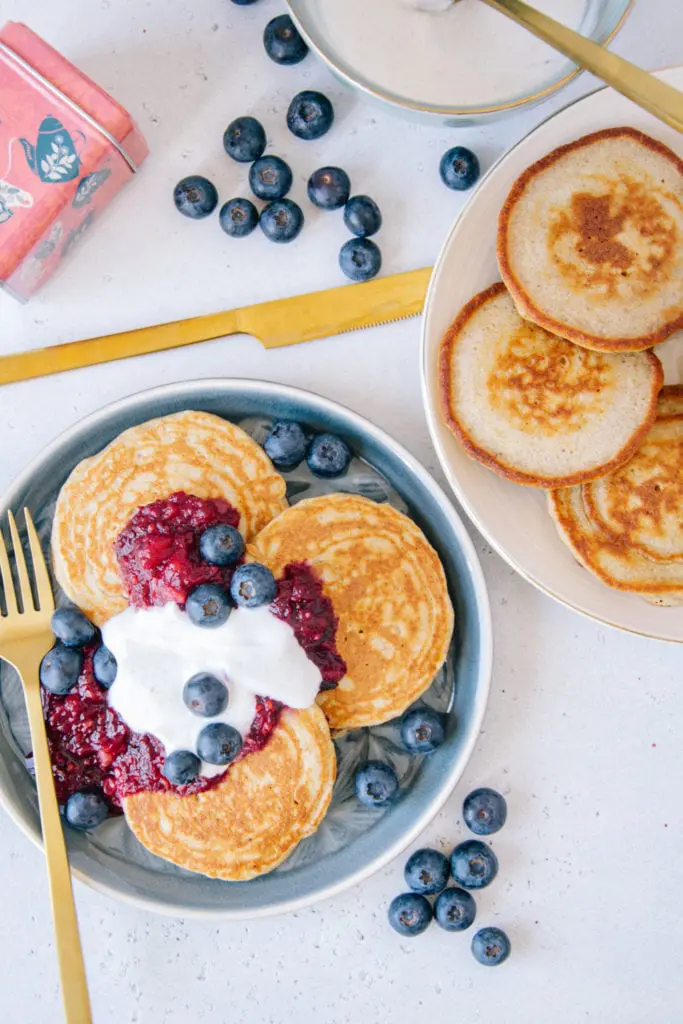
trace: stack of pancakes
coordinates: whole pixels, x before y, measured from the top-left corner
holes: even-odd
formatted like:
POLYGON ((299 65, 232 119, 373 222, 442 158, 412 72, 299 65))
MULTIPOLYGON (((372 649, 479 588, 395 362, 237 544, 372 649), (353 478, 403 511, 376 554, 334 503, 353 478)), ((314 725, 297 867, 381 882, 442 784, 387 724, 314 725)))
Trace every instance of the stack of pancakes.
POLYGON ((100 453, 78 464, 59 494, 53 525, 52 552, 55 576, 69 598, 100 625, 127 606, 127 600, 113 552, 114 540, 138 507, 181 490, 204 498, 225 498, 238 509, 249 558, 267 564, 278 577, 289 562, 308 562, 318 574, 338 618, 337 646, 348 667, 337 689, 320 694, 318 704, 301 711, 286 710, 266 747, 233 764, 217 787, 196 795, 142 792, 124 799, 124 814, 134 834, 149 851, 187 869, 222 879, 245 880, 274 869, 302 839, 316 830, 329 806, 336 773, 336 759, 330 732, 383 723, 399 715, 429 687, 446 657, 453 630, 453 611, 441 562, 420 529, 400 511, 351 494, 330 494, 287 507, 285 482, 261 449, 241 428, 208 413, 188 411, 143 423, 122 433, 100 453))
POLYGON ((440 351, 441 409, 449 427, 469 455, 506 479, 549 490, 551 511, 561 536, 584 566, 613 588, 637 593, 658 604, 683 604, 683 401, 679 388, 663 388, 663 367, 652 349, 683 327, 683 161, 663 144, 629 127, 602 130, 555 150, 526 170, 513 186, 499 216, 497 254, 502 283, 495 284, 468 302, 443 338, 440 351))

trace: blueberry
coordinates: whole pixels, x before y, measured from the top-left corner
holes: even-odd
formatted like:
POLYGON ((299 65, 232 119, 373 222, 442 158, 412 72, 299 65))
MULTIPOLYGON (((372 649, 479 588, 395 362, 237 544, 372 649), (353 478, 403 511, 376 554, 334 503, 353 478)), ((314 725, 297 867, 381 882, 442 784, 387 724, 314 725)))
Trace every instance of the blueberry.
POLYGON ((291 200, 287 198, 270 202, 263 210, 260 219, 260 225, 263 232, 270 241, 281 243, 287 243, 293 241, 299 234, 303 226, 304 218, 301 208, 291 200))
POLYGON ((192 175, 181 180, 175 187, 173 196, 176 207, 185 216, 195 219, 201 219, 212 213, 218 202, 218 194, 214 185, 205 177, 198 175, 192 175))
POLYGON ((463 806, 463 819, 468 828, 477 835, 490 835, 500 830, 505 823, 507 816, 507 806, 504 797, 493 789, 484 787, 475 790, 466 797, 463 806))
POLYGON ((399 934, 408 937, 413 937, 423 933, 430 923, 433 915, 432 908, 428 900, 423 896, 412 892, 399 895, 391 902, 388 912, 389 923, 399 934))
POLYGON ((221 566, 230 566, 236 564, 244 554, 244 541, 239 531, 235 528, 226 524, 217 524, 204 530, 201 534, 199 540, 199 550, 202 559, 210 564, 221 566))
POLYGON ((164 775, 171 784, 177 786, 187 785, 195 780, 199 774, 201 766, 201 761, 193 752, 186 750, 175 750, 165 758, 162 771, 164 775))
POLYGON ((54 612, 51 619, 51 625, 52 631, 58 641, 68 647, 81 647, 95 639, 98 630, 78 608, 61 608, 54 612))
POLYGON ((452 877, 460 885, 468 889, 479 889, 488 886, 496 876, 498 871, 498 863, 496 855, 491 848, 478 840, 468 840, 455 847, 452 852, 450 860, 452 877))
POLYGON ((339 264, 344 274, 353 281, 366 281, 376 276, 381 267, 381 253, 378 247, 371 239, 363 238, 352 238, 342 246, 339 256, 339 264))
POLYGON ((219 220, 221 228, 229 236, 239 238, 248 236, 255 228, 259 221, 259 214, 253 203, 245 198, 234 198, 224 204, 219 212, 219 220))
POLYGON ((357 237, 368 237, 378 232, 382 224, 382 217, 378 205, 368 195, 359 195, 351 197, 346 204, 344 212, 344 222, 349 231, 357 237))
POLYGON ((460 191, 466 190, 473 186, 480 176, 480 167, 478 159, 475 154, 465 147, 457 146, 448 150, 441 159, 439 169, 440 175, 443 182, 449 189, 460 191))
POLYGON ((406 712, 401 721, 400 731, 403 744, 410 753, 421 754, 429 754, 436 750, 443 742, 445 737, 445 720, 443 715, 427 707, 420 707, 406 712))
POLYGON ((479 930, 473 937, 471 947, 475 959, 481 964, 489 966, 495 966, 505 961, 510 954, 511 946, 508 936, 501 929, 494 927, 486 927, 479 930))
POLYGON ((205 583, 197 586, 191 591, 187 599, 185 609, 190 619, 195 625, 206 628, 215 628, 227 621, 231 609, 228 595, 226 591, 221 585, 214 583, 205 583))
POLYGON ((183 690, 183 701, 190 711, 197 716, 209 718, 214 717, 222 713, 228 705, 229 698, 227 689, 223 682, 215 676, 207 672, 199 672, 192 676, 185 684, 183 690))
POLYGON ((305 458, 307 445, 307 438, 301 426, 297 422, 275 421, 263 444, 266 453, 276 467, 286 469, 294 468, 305 458))
POLYGON ((369 760, 357 772, 355 778, 355 792, 359 800, 367 807, 383 807, 390 803, 397 791, 399 786, 398 779, 392 767, 386 763, 374 760, 369 760))
POLYGON ((257 1, 255 0, 232 0, 233 3, 237 5, 250 5, 257 1))
POLYGON ((275 17, 265 27, 263 41, 267 55, 275 62, 282 65, 293 65, 302 61, 308 53, 308 48, 289 15, 284 14, 275 17))
POLYGON ((40 681, 44 688, 56 695, 63 695, 70 691, 76 684, 82 668, 82 654, 80 650, 67 647, 58 642, 45 656, 41 663, 39 673, 40 681))
POLYGON ((291 132, 299 138, 308 141, 317 139, 324 135, 330 128, 334 119, 334 110, 330 101, 326 96, 318 92, 310 90, 304 90, 296 95, 290 103, 287 114, 287 124, 291 132))
POLYGON ((307 465, 315 476, 328 478, 337 477, 345 473, 348 468, 351 457, 350 449, 342 439, 332 434, 324 433, 316 435, 311 444, 307 457, 307 465))
POLYGON ((100 646, 95 652, 93 659, 93 672, 98 683, 103 687, 107 689, 112 685, 116 678, 117 672, 117 662, 115 657, 111 651, 105 646, 100 646))
POLYGON ((446 931, 462 931, 470 927, 476 917, 476 903, 471 894, 463 889, 456 887, 449 887, 440 893, 435 903, 435 918, 438 924, 446 931))
POLYGON ((263 127, 258 120, 250 116, 242 116, 232 121, 224 132, 223 143, 226 153, 238 162, 250 163, 261 157, 266 147, 266 135, 263 127))
POLYGON ((289 191, 292 185, 293 177, 289 165, 279 157, 270 155, 262 157, 253 163, 249 171, 249 184, 255 196, 261 199, 268 200, 283 198, 289 191))
POLYGON ((269 604, 273 601, 277 593, 277 584, 271 571, 265 566, 259 563, 249 563, 238 567, 234 574, 231 583, 231 595, 236 605, 248 608, 254 608, 269 604))
POLYGON ((406 863, 404 874, 407 885, 415 892, 425 895, 433 895, 441 892, 447 886, 450 870, 448 858, 438 851, 433 849, 426 848, 415 851, 406 863))
POLYGON ((65 819, 72 828, 84 831, 94 829, 108 817, 109 809, 104 796, 97 790, 84 789, 73 793, 68 797, 65 807, 65 819))
POLYGON ((207 725, 200 733, 197 740, 197 753, 201 759, 211 764, 220 765, 226 765, 232 762, 240 752, 242 747, 242 738, 239 732, 234 727, 224 723, 217 722, 207 725))
POLYGON ((338 167, 328 166, 317 170, 310 176, 307 187, 308 197, 315 206, 325 210, 332 210, 342 207, 347 203, 350 193, 350 180, 345 171, 338 167))

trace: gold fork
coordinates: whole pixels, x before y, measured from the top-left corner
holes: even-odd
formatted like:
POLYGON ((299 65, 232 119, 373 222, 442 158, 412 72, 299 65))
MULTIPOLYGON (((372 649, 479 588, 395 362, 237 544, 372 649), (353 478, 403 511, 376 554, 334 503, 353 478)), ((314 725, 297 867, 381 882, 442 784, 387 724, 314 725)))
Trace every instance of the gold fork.
POLYGON ((7 549, 0 531, 0 582, 5 595, 6 615, 0 615, 0 657, 15 668, 22 681, 30 727, 44 847, 46 859, 66 1024, 91 1024, 90 1006, 65 842, 56 795, 42 709, 38 667, 53 642, 50 620, 54 605, 51 583, 37 534, 28 509, 24 513, 38 601, 34 603, 28 568, 14 517, 8 511, 8 519, 22 608, 19 610, 7 549))

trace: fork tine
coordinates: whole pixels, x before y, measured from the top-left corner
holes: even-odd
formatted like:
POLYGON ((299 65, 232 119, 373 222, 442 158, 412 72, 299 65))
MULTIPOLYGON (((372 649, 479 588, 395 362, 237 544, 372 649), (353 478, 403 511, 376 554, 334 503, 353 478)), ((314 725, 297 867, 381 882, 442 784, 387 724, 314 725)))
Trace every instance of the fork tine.
POLYGON ((38 536, 29 509, 24 507, 24 514, 37 591, 39 610, 52 612, 54 609, 54 599, 51 582, 38 536))
POLYGON ((11 571, 6 547, 2 532, 0 532, 0 581, 2 585, 5 597, 6 606, 8 615, 17 614, 18 610, 11 571))
POLYGON ((29 577, 24 554, 15 520, 11 511, 8 511, 8 519, 19 583, 22 603, 24 612, 34 610, 34 606, 29 577))

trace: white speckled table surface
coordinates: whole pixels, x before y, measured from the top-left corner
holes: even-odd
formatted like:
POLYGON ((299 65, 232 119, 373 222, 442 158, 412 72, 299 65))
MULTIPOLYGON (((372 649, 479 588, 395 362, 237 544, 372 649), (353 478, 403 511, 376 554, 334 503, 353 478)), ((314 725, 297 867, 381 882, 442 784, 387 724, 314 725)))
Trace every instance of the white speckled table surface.
MULTIPOLYGON (((683 674, 680 648, 625 635, 582 619, 533 590, 475 536, 491 593, 496 644, 492 699, 477 749, 456 792, 422 839, 447 849, 465 835, 459 814, 464 795, 477 784, 498 787, 509 800, 509 823, 494 842, 501 864, 499 879, 481 896, 479 919, 508 929, 514 954, 501 969, 489 972, 472 961, 468 938, 431 929, 418 940, 402 940, 386 926, 386 904, 402 887, 402 861, 339 898, 294 915, 247 924, 168 920, 118 904, 76 884, 96 1024, 348 1022, 407 1024, 417 1019, 512 1024, 573 1024, 585 1020, 615 1024, 668 1024, 683 1017, 681 976, 683 853, 680 782, 683 771, 683 674)), ((307 174, 322 162, 345 165, 357 189, 377 197, 386 218, 380 241, 387 272, 431 263, 463 198, 445 190, 437 177, 438 158, 456 140, 475 149, 486 166, 548 112, 592 85, 586 77, 544 107, 489 127, 450 132, 404 124, 345 93, 311 57, 297 68, 276 68, 263 54, 260 39, 263 23, 282 9, 277 0, 240 8, 225 0, 94 0, 4 0, 1 16, 25 21, 123 102, 138 120, 153 149, 148 164, 64 271, 25 308, 0 295, 0 352, 28 348, 342 283, 335 259, 345 234, 339 216, 312 215, 299 242, 284 250, 255 237, 242 244, 223 237, 214 220, 193 225, 176 215, 168 198, 174 182, 188 172, 208 173, 225 197, 243 192, 245 173, 222 152, 221 135, 231 117, 250 111, 263 118, 274 147, 295 166, 294 198, 303 198, 307 174), (320 86, 335 102, 339 121, 328 137, 309 145, 287 136, 283 115, 291 94, 306 86, 320 86)), ((365 413, 404 443, 442 481, 420 406, 417 320, 271 353, 245 337, 0 389, 0 491, 56 433, 103 404, 143 387, 200 376, 229 375, 265 378, 308 387, 365 413)), ((0 1023, 56 1024, 61 1018, 46 882, 40 855, 3 815, 0 830, 2 893, 0 1023)), ((639 0, 616 44, 617 51, 649 67, 683 62, 683 6, 664 0, 639 0)))

